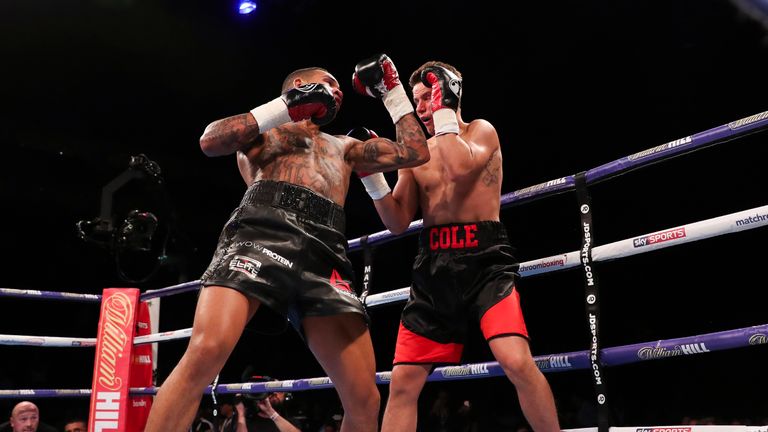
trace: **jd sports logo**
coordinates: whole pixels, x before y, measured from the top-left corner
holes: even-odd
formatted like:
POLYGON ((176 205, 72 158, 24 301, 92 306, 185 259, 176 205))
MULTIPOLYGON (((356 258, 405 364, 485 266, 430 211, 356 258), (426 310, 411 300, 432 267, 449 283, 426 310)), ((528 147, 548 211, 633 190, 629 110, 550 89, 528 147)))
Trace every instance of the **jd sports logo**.
POLYGON ((330 279, 330 283, 336 288, 341 290, 346 291, 351 293, 352 291, 349 284, 341 277, 336 269, 333 269, 330 279))

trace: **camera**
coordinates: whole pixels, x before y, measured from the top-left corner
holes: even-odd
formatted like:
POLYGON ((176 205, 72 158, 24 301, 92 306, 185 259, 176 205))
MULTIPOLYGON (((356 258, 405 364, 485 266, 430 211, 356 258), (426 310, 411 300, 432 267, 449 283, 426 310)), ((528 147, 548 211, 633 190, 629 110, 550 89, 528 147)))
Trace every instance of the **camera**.
MULTIPOLYGON (((265 399, 273 393, 271 392, 262 392, 258 393, 250 393, 236 394, 234 402, 236 404, 240 402, 247 406, 249 401, 259 401, 265 399)), ((254 375, 250 375, 252 376, 244 377, 243 382, 246 383, 262 383, 267 382, 274 381, 274 379, 268 376, 254 375)))

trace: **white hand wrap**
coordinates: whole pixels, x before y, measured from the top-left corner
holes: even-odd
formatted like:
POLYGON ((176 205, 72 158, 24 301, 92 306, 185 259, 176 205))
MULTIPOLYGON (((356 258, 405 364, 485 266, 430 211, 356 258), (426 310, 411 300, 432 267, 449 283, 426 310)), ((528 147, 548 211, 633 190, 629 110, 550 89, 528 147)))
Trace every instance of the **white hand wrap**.
POLYGON ((375 173, 361 178, 361 180, 366 190, 366 191, 373 200, 377 200, 381 199, 392 191, 391 190, 386 180, 385 176, 381 173, 375 173))
POLYGON ((390 114, 395 124, 404 116, 415 111, 409 99, 402 84, 400 84, 388 91, 383 97, 383 103, 390 114))
POLYGON ((263 133, 273 128, 292 121, 286 103, 279 97, 265 104, 259 106, 251 110, 250 112, 258 123, 260 133, 263 133))
POLYGON ((455 134, 459 134, 459 127, 457 119, 456 112, 447 108, 446 108, 433 112, 433 121, 435 132, 435 136, 451 133, 455 134))

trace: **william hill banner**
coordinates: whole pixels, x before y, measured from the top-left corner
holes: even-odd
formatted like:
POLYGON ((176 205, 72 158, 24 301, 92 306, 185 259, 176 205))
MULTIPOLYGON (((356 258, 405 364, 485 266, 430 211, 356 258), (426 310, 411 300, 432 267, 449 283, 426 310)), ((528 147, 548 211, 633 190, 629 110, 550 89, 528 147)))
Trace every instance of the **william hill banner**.
POLYGON ((88 431, 96 432, 127 432, 130 374, 136 313, 140 290, 132 288, 108 288, 103 291, 100 318, 98 327, 88 431))

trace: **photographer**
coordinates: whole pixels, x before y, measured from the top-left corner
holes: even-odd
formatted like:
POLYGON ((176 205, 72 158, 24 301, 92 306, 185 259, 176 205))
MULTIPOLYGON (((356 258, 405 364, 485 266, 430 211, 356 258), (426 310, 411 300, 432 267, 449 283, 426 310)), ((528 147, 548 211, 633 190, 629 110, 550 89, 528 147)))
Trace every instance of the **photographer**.
MULTIPOLYGON (((270 393, 248 394, 237 395, 234 402, 235 414, 233 421, 230 428, 221 432, 302 432, 299 428, 281 415, 287 395, 285 392, 274 392, 270 393)), ((272 379, 265 379, 268 381, 272 379)))

